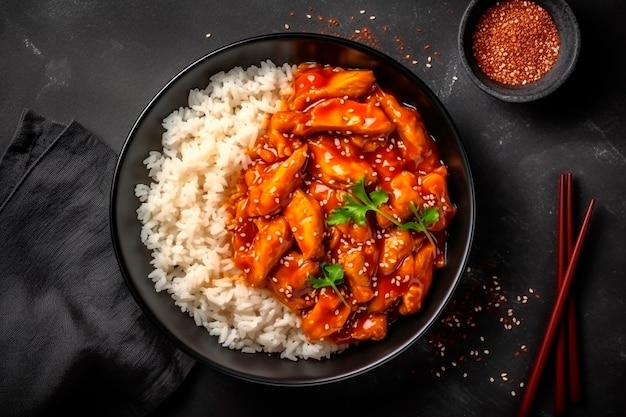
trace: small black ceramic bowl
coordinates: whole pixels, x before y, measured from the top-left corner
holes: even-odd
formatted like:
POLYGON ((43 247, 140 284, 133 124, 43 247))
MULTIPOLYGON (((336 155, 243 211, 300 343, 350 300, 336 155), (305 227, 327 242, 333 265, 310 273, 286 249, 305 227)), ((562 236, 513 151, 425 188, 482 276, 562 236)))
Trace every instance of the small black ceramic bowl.
POLYGON ((335 37, 310 34, 274 34, 243 40, 210 53, 185 68, 168 83, 147 105, 130 132, 118 160, 112 188, 110 217, 113 243, 122 273, 135 299, 145 312, 180 348, 201 362, 236 377, 249 381, 279 386, 306 386, 336 381, 360 374, 384 364, 411 346, 433 324, 452 295, 465 270, 473 235, 475 213, 474 189, 468 161, 456 128, 448 113, 432 91, 407 68, 382 53, 360 44, 335 37), (148 276, 152 270, 151 255, 140 239, 141 224, 136 216, 140 203, 134 192, 136 184, 149 184, 151 180, 143 163, 150 151, 162 149, 163 119, 176 109, 187 106, 190 89, 205 89, 210 76, 237 66, 245 68, 269 59, 277 65, 285 63, 295 64, 310 61, 348 68, 373 68, 378 84, 396 93, 401 100, 419 109, 429 132, 436 139, 442 158, 449 170, 449 194, 459 210, 448 228, 447 253, 447 266, 436 271, 428 298, 420 312, 391 323, 385 340, 357 345, 327 359, 289 360, 280 358, 278 354, 248 353, 223 347, 204 327, 199 327, 187 313, 183 313, 166 291, 156 292, 154 283, 148 276))
POLYGON ((576 18, 566 1, 562 0, 525 0, 530 3, 534 3, 542 8, 550 15, 556 26, 560 40, 559 54, 554 64, 549 71, 538 80, 522 85, 513 85, 496 81, 491 77, 487 76, 479 66, 475 57, 473 45, 474 41, 473 37, 480 19, 489 8, 499 3, 504 3, 511 0, 472 0, 468 6, 462 18, 459 31, 458 43, 461 60, 471 79, 478 87, 487 93, 501 100, 509 102, 530 102, 547 96, 559 88, 571 74, 578 58, 580 47, 580 33, 576 18))

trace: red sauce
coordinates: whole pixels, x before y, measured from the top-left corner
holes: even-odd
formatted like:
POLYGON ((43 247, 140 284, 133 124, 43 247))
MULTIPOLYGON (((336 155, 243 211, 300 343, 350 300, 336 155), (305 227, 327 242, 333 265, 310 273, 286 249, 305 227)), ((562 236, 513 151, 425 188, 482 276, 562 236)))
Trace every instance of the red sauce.
POLYGON ((295 95, 287 103, 286 109, 273 115, 267 133, 260 137, 253 152, 253 165, 241 176, 238 193, 232 198, 234 262, 243 270, 248 285, 270 288, 278 299, 302 317, 302 329, 310 340, 328 340, 340 343, 351 343, 362 340, 379 340, 385 337, 389 323, 398 317, 419 312, 429 290, 434 269, 445 265, 446 227, 457 212, 447 193, 447 169, 440 159, 438 149, 426 130, 418 110, 400 104, 395 97, 378 86, 370 70, 347 70, 312 64, 302 64, 295 75, 295 95), (400 223, 416 221, 409 205, 414 204, 417 208, 436 207, 440 219, 428 226, 430 235, 435 238, 435 247, 422 232, 400 229, 384 215, 369 211, 362 226, 352 219, 342 224, 327 224, 328 217, 354 197, 353 185, 362 180, 367 193, 384 189, 389 199, 377 207, 400 223), (344 279, 334 289, 330 286, 315 287, 309 279, 322 277, 325 265, 340 265, 344 279))

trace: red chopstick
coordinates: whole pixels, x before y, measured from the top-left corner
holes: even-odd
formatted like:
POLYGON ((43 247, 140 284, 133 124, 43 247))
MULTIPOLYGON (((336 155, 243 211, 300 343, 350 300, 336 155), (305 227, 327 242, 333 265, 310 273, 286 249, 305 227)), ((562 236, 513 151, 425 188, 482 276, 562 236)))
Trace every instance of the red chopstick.
POLYGON ((586 236, 595 203, 595 199, 591 199, 588 206, 583 222, 575 243, 570 261, 565 272, 563 282, 559 289, 541 345, 524 392, 518 413, 518 417, 527 417, 530 412, 534 398, 546 360, 553 344, 557 331, 559 323, 563 316, 564 308, 568 299, 569 292, 584 240, 586 236))
MULTIPOLYGON (((570 295, 569 299, 566 326, 568 367, 569 377, 569 398, 572 403, 579 403, 582 398, 580 376, 580 367, 578 345, 578 338, 575 303, 574 297, 570 295)), ((566 237, 565 241, 566 247, 566 263, 569 263, 572 257, 573 247, 573 222, 573 175, 571 172, 566 174, 566 184, 565 189, 566 193, 565 200, 566 206, 565 219, 565 227, 566 237)))
MULTIPOLYGON (((555 378, 555 387, 554 408, 555 414, 562 415, 566 413, 568 399, 575 404, 581 400, 580 371, 578 356, 578 341, 574 298, 570 295, 567 306, 567 312, 559 328, 556 351, 555 362, 556 371, 555 378)), ((562 286, 565 268, 569 262, 571 256, 573 244, 573 173, 560 174, 557 218, 557 279, 558 287, 562 286)))
MULTIPOLYGON (((567 198, 570 185, 567 174, 561 174, 559 180, 559 188, 557 208, 557 239, 556 243, 557 251, 557 288, 562 287, 565 268, 568 262, 568 245, 571 234, 568 225, 569 200, 567 198)), ((555 377, 554 408, 555 414, 560 415, 565 413, 567 406, 567 354, 566 337, 567 327, 565 322, 561 321, 558 331, 555 355, 555 377)))

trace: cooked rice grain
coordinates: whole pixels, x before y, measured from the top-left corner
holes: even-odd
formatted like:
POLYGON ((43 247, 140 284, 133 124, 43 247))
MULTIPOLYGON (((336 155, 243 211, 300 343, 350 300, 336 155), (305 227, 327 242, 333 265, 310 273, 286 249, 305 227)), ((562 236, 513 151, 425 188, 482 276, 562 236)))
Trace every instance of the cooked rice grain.
POLYGON ((181 310, 191 316, 197 326, 202 326, 224 346, 244 352, 275 352, 287 359, 327 358, 345 348, 328 343, 309 343, 300 328, 300 318, 270 295, 266 290, 249 288, 240 281, 241 273, 234 265, 226 227, 227 215, 224 204, 234 186, 235 175, 251 163, 246 151, 260 134, 267 116, 278 109, 281 98, 292 93, 293 66, 286 64, 278 67, 269 60, 245 69, 239 67, 214 75, 205 89, 194 89, 189 92, 188 106, 175 110, 163 120, 162 152, 151 152, 144 161, 152 183, 136 185, 135 193, 141 203, 136 213, 142 223, 141 240, 152 253, 153 270, 149 276, 155 284, 156 291, 167 291, 181 310))

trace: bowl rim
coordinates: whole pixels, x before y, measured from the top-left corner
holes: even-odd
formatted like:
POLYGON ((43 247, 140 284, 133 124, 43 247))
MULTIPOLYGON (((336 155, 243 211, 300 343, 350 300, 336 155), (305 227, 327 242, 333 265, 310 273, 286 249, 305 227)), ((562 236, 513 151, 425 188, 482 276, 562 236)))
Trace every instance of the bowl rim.
MULTIPOLYGON (((132 295, 143 311, 171 341, 182 350, 196 359, 225 373, 247 381, 279 386, 307 386, 335 382, 359 375, 378 367, 396 357, 407 349, 429 329, 440 315, 452 296, 463 276, 473 242, 476 218, 475 188, 468 157, 455 124, 447 110, 431 89, 415 74, 390 56, 361 43, 331 35, 283 32, 250 37, 233 42, 207 53, 186 66, 168 81, 151 99, 138 116, 125 140, 117 161, 110 192, 110 204, 109 208, 110 226, 115 255, 123 277, 132 295), (230 368, 223 363, 208 358, 200 353, 197 347, 192 348, 160 320, 152 306, 148 305, 129 269, 120 241, 122 233, 118 219, 118 204, 121 200, 120 191, 121 173, 128 161, 127 156, 135 136, 149 114, 174 86, 190 72, 207 61, 244 45, 294 39, 298 40, 320 42, 332 42, 383 61, 417 85, 445 120, 447 128, 452 132, 467 182, 467 218, 468 226, 461 250, 461 262, 456 268, 455 277, 452 284, 445 292, 442 301, 437 301, 437 307, 428 321, 414 336, 395 346, 382 357, 370 363, 349 367, 342 372, 329 376, 304 376, 294 379, 275 379, 230 368)), ((247 355, 239 351, 233 351, 218 344, 217 337, 209 335, 205 328, 199 327, 205 332, 212 343, 227 354, 247 355)), ((152 281, 146 275, 145 280, 152 288, 152 293, 157 294, 152 281)), ((193 323, 193 319, 185 314, 179 314, 184 320, 193 323)), ((180 312, 170 296, 166 294, 172 306, 180 312)), ((316 359, 310 359, 301 361, 317 363, 316 359)), ((352 352, 344 352, 337 356, 350 355, 352 352)), ((321 361, 333 361, 334 355, 329 358, 321 361)), ((292 362, 285 359, 278 359, 284 362, 292 362)), ((349 348, 355 351, 359 346, 349 348)), ((141 244, 139 236, 135 238, 141 244)), ((260 352, 253 355, 264 355, 260 352)))
POLYGON ((505 102, 520 103, 533 101, 541 99, 551 94, 564 84, 574 70, 580 54, 581 44, 581 37, 580 30, 576 16, 566 0, 529 0, 545 9, 553 19, 558 28, 561 39, 561 48, 557 61, 551 71, 541 79, 523 86, 509 86, 490 79, 479 69, 471 55, 471 32, 477 20, 487 8, 502 0, 471 0, 465 9, 459 25, 457 44, 460 60, 468 75, 475 85, 488 94, 505 102))

